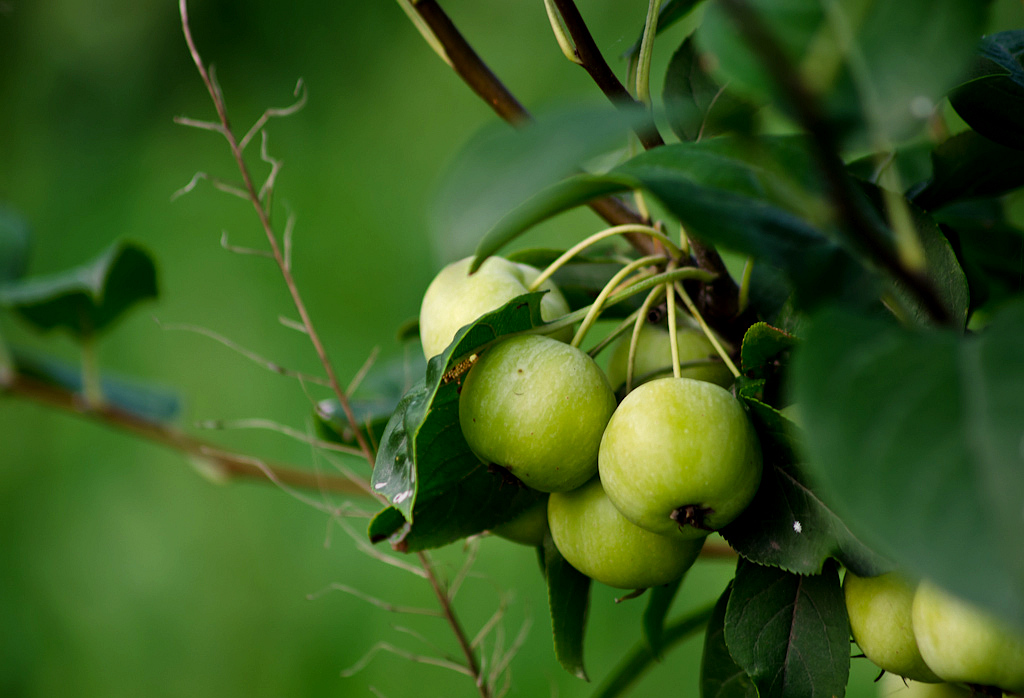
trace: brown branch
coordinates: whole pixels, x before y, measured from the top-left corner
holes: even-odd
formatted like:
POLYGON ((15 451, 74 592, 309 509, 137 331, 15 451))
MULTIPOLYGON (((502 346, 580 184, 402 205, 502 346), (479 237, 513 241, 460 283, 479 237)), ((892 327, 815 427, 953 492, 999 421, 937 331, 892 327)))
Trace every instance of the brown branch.
POLYGON ((839 223, 853 239, 858 240, 865 250, 879 265, 910 290, 936 323, 944 324, 952 321, 930 278, 905 266, 859 205, 842 162, 838 155, 837 139, 816 98, 801 79, 800 74, 754 9, 744 0, 720 0, 748 45, 757 54, 793 110, 798 122, 808 134, 821 172, 825 179, 831 204, 839 223))
POLYGON ((448 593, 436 575, 432 563, 425 553, 419 551, 417 555, 440 605, 443 615, 455 633, 457 641, 464 656, 482 698, 490 698, 490 689, 486 684, 471 644, 455 614, 448 593))
MULTIPOLYGON (((554 0, 555 5, 562 17, 575 45, 575 52, 582 66, 613 105, 619 108, 627 109, 631 112, 644 107, 628 91, 617 78, 603 56, 573 0, 554 0)), ((651 120, 636 129, 636 134, 646 150, 664 145, 664 141, 651 120)))
POLYGON ((140 416, 109 404, 89 406, 81 395, 59 387, 14 372, 0 389, 0 396, 7 394, 84 418, 147 440, 185 454, 213 462, 220 473, 230 478, 267 482, 273 479, 282 484, 316 491, 366 495, 363 486, 344 477, 299 470, 277 464, 266 463, 261 467, 250 457, 225 451, 215 444, 199 439, 176 428, 140 416))

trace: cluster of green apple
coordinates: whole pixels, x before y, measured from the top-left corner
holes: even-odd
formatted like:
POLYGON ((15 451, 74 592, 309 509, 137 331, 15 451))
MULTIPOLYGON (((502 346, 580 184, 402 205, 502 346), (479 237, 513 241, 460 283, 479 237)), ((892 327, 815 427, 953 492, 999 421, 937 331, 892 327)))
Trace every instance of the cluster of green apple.
POLYGON ((853 637, 867 658, 885 671, 917 682, 970 684, 993 687, 1006 692, 1024 693, 1024 637, 1000 624, 997 620, 926 581, 914 586, 897 572, 863 579, 847 571, 844 581, 844 592, 853 637))
MULTIPOLYGON (((660 377, 659 373, 672 373, 671 339, 665 330, 645 326, 633 353, 633 374, 647 380, 617 401, 614 387, 625 381, 631 337, 620 338, 605 374, 591 356, 565 341, 567 335, 526 333, 508 337, 481 351, 461 383, 459 422, 470 449, 483 461, 504 467, 527 486, 550 494, 545 508, 529 512, 497 532, 534 545, 548 532, 565 559, 585 575, 614 587, 636 589, 665 584, 678 578, 693 564, 708 534, 732 521, 749 504, 759 486, 762 464, 759 442, 741 404, 723 387, 733 380, 726 367, 706 361, 713 348, 701 332, 684 328, 676 339, 678 361, 693 363, 676 376, 660 377)), ((419 331, 427 358, 444 351, 461 328, 525 292, 541 272, 531 267, 492 256, 471 276, 468 259, 447 266, 432 282, 422 302, 419 331)), ((548 279, 538 289, 546 291, 540 307, 542 320, 553 321, 570 310, 558 288, 548 279)))

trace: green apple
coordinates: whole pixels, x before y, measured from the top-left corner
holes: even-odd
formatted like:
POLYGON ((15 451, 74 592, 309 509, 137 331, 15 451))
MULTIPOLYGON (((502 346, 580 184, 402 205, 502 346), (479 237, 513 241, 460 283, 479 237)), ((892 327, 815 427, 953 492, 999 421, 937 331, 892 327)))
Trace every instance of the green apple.
MULTIPOLYGON (((468 271, 473 258, 469 257, 448 265, 434 278, 424 295, 420 310, 419 331, 425 355, 428 359, 444 351, 460 329, 483 315, 500 307, 512 299, 527 292, 529 286, 541 272, 530 265, 515 263, 500 257, 489 257, 475 274, 470 275, 468 271)), ((546 292, 541 301, 541 318, 548 322, 569 313, 568 304, 554 283, 549 279, 537 289, 546 292)), ((567 341, 571 336, 571 328, 567 328, 554 336, 567 341)))
POLYGON ((971 691, 967 688, 953 683, 924 683, 906 679, 896 674, 886 672, 878 682, 878 698, 971 698, 971 691))
POLYGON ((848 571, 843 582, 844 595, 853 637, 867 658, 885 671, 917 681, 933 683, 942 681, 927 666, 919 651, 914 634, 911 613, 915 587, 896 572, 873 577, 859 577, 848 571))
POLYGON ((913 627, 921 654, 931 670, 945 681, 995 686, 1007 691, 1024 692, 1024 635, 1016 633, 989 615, 927 582, 922 582, 915 595, 912 608, 913 627))
POLYGON ((760 444, 741 404, 727 391, 716 384, 685 378, 660 378, 641 385, 625 397, 609 421, 602 438, 599 454, 599 473, 608 496, 625 517, 637 525, 656 533, 700 537, 729 523, 749 504, 758 488, 762 469, 760 444))
POLYGON ((553 541, 564 558, 581 573, 610 586, 627 589, 639 589, 666 584, 682 576, 694 564, 705 539, 686 539, 655 534, 632 524, 619 512, 604 493, 599 479, 595 479, 574 491, 551 494, 548 505, 548 519, 553 541))
POLYGON ((503 466, 530 487, 547 492, 571 490, 582 485, 596 472, 598 449, 603 431, 615 407, 615 397, 602 371, 588 355, 576 348, 548 337, 536 335, 519 335, 500 342, 484 351, 464 379, 459 402, 459 420, 465 438, 472 451, 483 460, 503 466))
MULTIPOLYGON (((643 382, 644 377, 655 377, 660 373, 672 374, 672 360, 670 332, 661 326, 646 324, 641 328, 634 360, 634 385, 643 382)), ((717 358, 717 354, 710 341, 701 331, 689 327, 677 328, 677 344, 680 363, 717 358)), ((617 342, 609 360, 607 374, 613 389, 617 390, 624 385, 626 380, 631 333, 626 333, 617 342)), ((727 387, 733 383, 733 375, 723 363, 718 363, 682 368, 681 376, 709 382, 727 387)))
POLYGON ((548 530, 547 513, 547 498, 540 500, 514 518, 507 522, 492 528, 490 532, 498 536, 520 544, 535 547, 542 545, 544 537, 548 530))

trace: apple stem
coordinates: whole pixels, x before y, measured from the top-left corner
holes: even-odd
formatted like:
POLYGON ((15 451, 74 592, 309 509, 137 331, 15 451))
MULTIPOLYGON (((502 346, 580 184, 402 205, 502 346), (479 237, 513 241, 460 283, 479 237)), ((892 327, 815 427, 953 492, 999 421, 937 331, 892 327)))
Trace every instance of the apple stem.
POLYGON ((694 303, 690 298, 682 284, 677 282, 675 288, 684 302, 692 316, 696 319, 702 330, 734 377, 738 378, 741 374, 733 361, 716 336, 707 324, 694 303))
MULTIPOLYGON (((662 255, 649 255, 636 260, 626 265, 615 274, 602 289, 587 313, 570 344, 574 347, 579 347, 587 334, 604 309, 608 298, 617 287, 628 277, 642 268, 664 260, 662 255)), ((651 272, 641 272, 637 277, 626 283, 627 287, 652 275, 651 272)))
POLYGON ((738 313, 741 314, 746 310, 749 303, 749 295, 754 264, 754 257, 748 256, 745 261, 742 273, 738 299, 738 313))
MULTIPOLYGON (((679 379, 681 375, 677 332, 676 299, 672 284, 666 284, 665 289, 666 295, 670 347, 671 351, 673 377, 679 379)), ((672 270, 676 264, 670 262, 668 270, 672 270)))
POLYGON ((709 515, 715 513, 712 508, 704 507, 694 504, 682 506, 676 509, 670 514, 670 518, 682 527, 689 526, 705 531, 711 531, 715 530, 707 526, 706 519, 709 515))
POLYGON ((653 304, 664 290, 663 286, 653 288, 644 301, 636 318, 632 332, 627 360, 626 389, 627 394, 632 390, 635 368, 635 361, 640 332, 653 304))
POLYGON ((600 231, 591 235, 567 250, 546 268, 541 273, 528 288, 529 292, 535 291, 560 268, 582 251, 600 241, 610 237, 632 233, 647 235, 662 243, 673 256, 679 256, 682 250, 667 236, 655 228, 646 225, 636 224, 626 224, 611 227, 600 231))

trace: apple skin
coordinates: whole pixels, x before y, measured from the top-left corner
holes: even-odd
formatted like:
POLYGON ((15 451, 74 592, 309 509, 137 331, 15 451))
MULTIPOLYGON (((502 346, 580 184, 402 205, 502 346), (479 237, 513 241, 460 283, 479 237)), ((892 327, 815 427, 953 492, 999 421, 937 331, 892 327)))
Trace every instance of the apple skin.
POLYGON ((927 665, 942 679, 950 682, 978 684, 997 687, 1007 691, 1024 692, 1024 637, 1001 625, 998 620, 927 582, 922 582, 915 595, 912 608, 913 627, 920 651, 927 665))
POLYGON ((615 408, 615 397, 602 371, 588 355, 576 348, 545 336, 521 335, 504 340, 484 351, 464 379, 459 402, 460 425, 470 449, 483 460, 503 466, 529 487, 546 492, 571 490, 585 483, 596 472, 598 449, 605 426, 615 408))
MULTIPOLYGON (((642 377, 661 372, 672 373, 672 356, 669 330, 659 326, 644 324, 640 331, 634 363, 634 384, 639 384, 642 377)), ((680 362, 700 360, 717 357, 717 353, 709 340, 701 331, 686 327, 677 329, 677 343, 680 362)), ((617 341, 609 360, 607 374, 613 389, 617 390, 625 384, 626 379, 631 333, 626 333, 617 341)), ((680 376, 714 383, 723 387, 731 386, 734 379, 728 368, 722 363, 697 366, 682 369, 680 376)))
POLYGON ((543 544, 544 538, 548 531, 547 510, 547 499, 545 498, 530 507, 511 520, 492 528, 490 532, 495 535, 510 541, 533 547, 537 547, 543 544))
POLYGON ((705 539, 685 539, 655 534, 634 525, 623 517, 604 493, 599 479, 595 478, 574 491, 551 494, 548 505, 548 519, 553 541, 564 558, 581 573, 609 586, 626 589, 639 589, 666 584, 681 577, 695 562, 705 539))
POLYGON ((726 525, 743 511, 757 492, 762 470, 762 458, 759 440, 740 403, 727 390, 711 383, 685 378, 660 378, 639 386, 623 399, 605 429, 599 452, 599 473, 608 496, 625 517, 635 524, 655 533, 695 538, 726 525), (697 525, 685 524, 673 518, 675 511, 691 506, 699 510, 697 525))
POLYGON ((896 572, 873 577, 859 577, 847 570, 843 585, 844 595, 853 637, 867 658, 885 671, 920 682, 933 683, 942 681, 928 667, 921 655, 914 634, 911 613, 915 587, 896 572))
MULTIPOLYGON (((488 312, 495 310, 514 298, 527 292, 529 286, 541 272, 530 265, 515 263, 500 257, 489 257, 475 274, 469 275, 468 271, 473 258, 468 257, 450 264, 440 271, 428 287, 422 301, 419 319, 420 336, 425 356, 429 359, 445 350, 461 328, 488 312)), ((568 304, 555 284, 549 278, 537 290, 546 291, 540 303, 541 318, 549 322, 569 312, 568 304)), ((565 341, 571 339, 571 327, 552 335, 565 341)))
POLYGON ((971 691, 965 687, 950 683, 924 683, 906 679, 893 673, 886 672, 878 682, 878 698, 971 698, 971 691))

